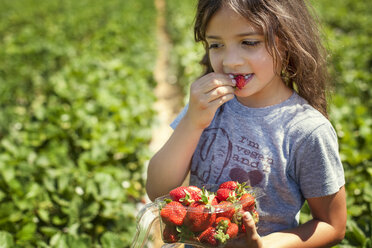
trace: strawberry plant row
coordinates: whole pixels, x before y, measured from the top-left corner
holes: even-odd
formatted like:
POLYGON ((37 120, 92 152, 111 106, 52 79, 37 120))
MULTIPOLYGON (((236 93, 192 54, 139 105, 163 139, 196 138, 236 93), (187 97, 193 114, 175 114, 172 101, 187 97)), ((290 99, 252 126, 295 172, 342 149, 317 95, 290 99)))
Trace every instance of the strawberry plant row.
POLYGON ((152 90, 155 83, 152 74, 156 52, 154 25, 156 17, 152 0, 115 0, 49 1, 22 0, 18 1, 0 1, 0 231, 1 247, 129 247, 135 228, 136 203, 143 197, 143 166, 149 155, 147 146, 151 138, 151 127, 155 114, 152 108, 155 98, 152 90))

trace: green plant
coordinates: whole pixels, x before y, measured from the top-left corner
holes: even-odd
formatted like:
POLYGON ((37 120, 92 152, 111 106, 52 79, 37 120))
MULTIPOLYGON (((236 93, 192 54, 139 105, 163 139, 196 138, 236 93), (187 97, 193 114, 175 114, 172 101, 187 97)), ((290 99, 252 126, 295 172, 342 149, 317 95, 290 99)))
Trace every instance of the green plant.
POLYGON ((156 45, 153 41, 155 13, 152 1, 148 0, 125 1, 111 0, 103 2, 95 0, 72 1, 48 1, 23 0, 19 1, 1 1, 0 6, 0 211, 0 243, 6 247, 129 247, 135 228, 136 205, 144 195, 143 167, 149 156, 147 146, 151 138, 151 125, 155 114, 152 108, 155 99, 152 90, 155 83, 152 74, 156 45), (143 17, 139 24, 136 19, 139 15, 143 17))

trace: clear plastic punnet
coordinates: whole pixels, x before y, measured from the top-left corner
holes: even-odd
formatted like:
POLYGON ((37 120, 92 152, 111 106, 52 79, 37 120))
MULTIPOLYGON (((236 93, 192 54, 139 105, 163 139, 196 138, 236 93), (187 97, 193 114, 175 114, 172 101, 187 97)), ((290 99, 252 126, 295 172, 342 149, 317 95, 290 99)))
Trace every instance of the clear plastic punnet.
MULTIPOLYGON (((264 195, 261 189, 248 186, 248 183, 239 184, 239 189, 223 192, 218 190, 221 185, 205 185, 200 188, 200 193, 195 201, 189 194, 186 198, 174 200, 171 195, 167 195, 157 198, 154 202, 146 204, 140 211, 137 216, 137 231, 132 242, 131 248, 139 248, 146 247, 151 229, 154 228, 159 228, 164 243, 162 248, 173 248, 178 247, 183 244, 187 244, 197 247, 224 247, 233 240, 241 237, 245 235, 245 229, 242 218, 244 212, 249 211, 256 222, 259 222, 259 212, 257 212, 256 205, 260 197, 264 195), (229 193, 221 200, 221 193, 229 193)), ((182 190, 187 193, 189 192, 186 186, 182 190)))

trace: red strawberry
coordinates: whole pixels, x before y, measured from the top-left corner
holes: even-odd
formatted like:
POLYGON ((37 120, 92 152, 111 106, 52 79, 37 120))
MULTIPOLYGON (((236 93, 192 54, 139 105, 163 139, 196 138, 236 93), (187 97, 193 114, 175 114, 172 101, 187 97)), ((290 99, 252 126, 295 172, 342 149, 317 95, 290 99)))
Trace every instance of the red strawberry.
POLYGON ((239 183, 236 181, 229 181, 222 183, 219 187, 219 189, 225 188, 226 189, 234 190, 238 187, 239 183))
POLYGON ((164 206, 161 210, 160 214, 163 221, 163 222, 167 224, 182 225, 187 213, 185 206, 184 206, 180 203, 176 201, 171 201, 171 202, 164 206))
POLYGON ((236 87, 239 89, 241 89, 247 84, 244 76, 242 75, 238 75, 233 78, 236 80, 236 87))
POLYGON ((198 238, 201 243, 206 243, 213 246, 217 246, 218 244, 218 243, 215 236, 216 236, 216 229, 213 227, 209 227, 201 233, 198 238))
POLYGON ((199 201, 201 198, 202 190, 199 188, 195 186, 189 186, 188 185, 187 190, 190 194, 191 196, 191 200, 194 201, 199 201))
POLYGON ((239 231, 239 226, 237 224, 233 223, 231 223, 227 229, 226 234, 230 235, 229 236, 229 239, 233 239, 234 238, 238 235, 239 231))
POLYGON ((244 193, 239 199, 242 205, 243 210, 247 211, 251 211, 255 206, 255 200, 254 196, 248 193, 244 193))
POLYGON ((180 199, 185 198, 186 194, 185 190, 188 188, 184 186, 179 186, 181 187, 178 187, 170 191, 169 194, 172 200, 180 202, 180 199))
POLYGON ((218 226, 220 224, 221 226, 221 222, 223 224, 227 224, 225 225, 228 226, 231 224, 231 220, 229 218, 225 217, 217 217, 215 221, 215 226, 218 226))
POLYGON ((213 196, 214 197, 210 200, 210 204, 213 206, 219 204, 218 199, 217 201, 217 197, 213 196))
POLYGON ((235 208, 234 204, 228 201, 223 201, 221 202, 215 206, 216 211, 217 215, 217 219, 219 217, 225 217, 231 219, 235 213, 235 208))
POLYGON ((241 223, 239 231, 241 233, 246 233, 246 229, 244 223, 241 223))
POLYGON ((177 201, 181 203, 186 206, 189 206, 192 202, 199 201, 201 197, 201 189, 195 186, 187 186, 189 187, 184 186, 180 186, 170 191, 169 194, 172 200, 177 201))
POLYGON ((204 230, 214 224, 216 218, 216 214, 215 213, 210 211, 211 206, 203 203, 201 202, 193 202, 188 208, 185 223, 193 232, 199 232, 204 230))
POLYGON ((229 201, 234 202, 236 199, 236 195, 235 191, 225 188, 221 188, 217 190, 216 195, 217 199, 219 202, 224 201, 229 201))
POLYGON ((176 228, 176 226, 172 225, 166 225, 163 231, 163 241, 167 243, 174 243, 178 242, 180 238, 179 239, 179 234, 176 228))

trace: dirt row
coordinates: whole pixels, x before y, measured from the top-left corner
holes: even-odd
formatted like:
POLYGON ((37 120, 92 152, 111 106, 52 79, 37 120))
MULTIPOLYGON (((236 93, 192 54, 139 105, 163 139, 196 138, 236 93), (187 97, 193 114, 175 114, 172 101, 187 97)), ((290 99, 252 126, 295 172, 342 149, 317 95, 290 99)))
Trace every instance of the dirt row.
MULTIPOLYGON (((167 21, 166 18, 166 5, 165 0, 154 0, 155 5, 157 12, 157 38, 158 50, 156 64, 154 71, 154 77, 157 83, 155 90, 155 95, 157 99, 154 107, 157 112, 157 116, 158 122, 153 131, 150 147, 151 152, 154 153, 161 148, 161 147, 167 140, 171 134, 172 130, 169 125, 179 112, 182 105, 182 101, 183 97, 180 88, 175 85, 170 83, 169 79, 171 71, 169 69, 169 55, 172 45, 168 34, 166 30, 167 21)), ((163 244, 159 227, 159 223, 157 220, 153 225, 151 230, 152 236, 151 240, 148 244, 148 247, 160 248, 163 244)))

